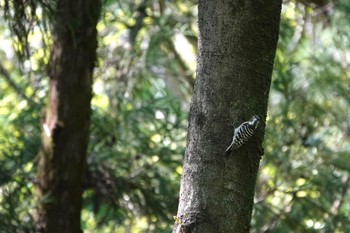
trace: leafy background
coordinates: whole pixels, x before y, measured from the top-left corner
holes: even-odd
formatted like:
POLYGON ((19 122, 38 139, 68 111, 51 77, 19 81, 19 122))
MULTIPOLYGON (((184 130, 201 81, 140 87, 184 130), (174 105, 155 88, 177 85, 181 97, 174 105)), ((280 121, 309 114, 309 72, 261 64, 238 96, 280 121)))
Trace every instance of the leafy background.
MULTIPOLYGON (((170 232, 176 215, 182 160, 186 144, 186 132, 189 104, 195 79, 196 50, 198 29, 196 24, 197 6, 195 1, 119 1, 104 1, 103 14, 98 24, 99 38, 98 60, 95 72, 92 122, 82 216, 82 227, 86 233, 93 232, 170 232)), ((350 94, 350 17, 350 2, 346 0, 332 1, 284 1, 282 15, 279 40, 271 89, 265 141, 265 154, 261 163, 252 222, 252 232, 350 232, 350 193, 349 189, 350 153, 350 94)), ((17 29, 26 33, 17 38, 13 11, 0 11, 0 149, 0 232, 34 232, 32 214, 36 207, 34 192, 37 155, 40 146, 41 124, 48 89, 47 84, 46 65, 49 59, 51 40, 47 13, 41 4, 32 4, 19 19, 25 27, 17 29)), ((0 1, 0 10, 4 7, 5 1, 0 1)), ((16 7, 14 1, 8 7, 16 7)))

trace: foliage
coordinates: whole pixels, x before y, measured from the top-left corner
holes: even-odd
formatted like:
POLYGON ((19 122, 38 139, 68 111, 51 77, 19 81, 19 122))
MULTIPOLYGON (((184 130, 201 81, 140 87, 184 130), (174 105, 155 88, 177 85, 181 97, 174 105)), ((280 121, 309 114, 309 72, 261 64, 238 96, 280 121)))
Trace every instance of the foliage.
MULTIPOLYGON (((105 1, 104 12, 98 25, 99 37, 99 56, 95 73, 92 123, 82 217, 82 227, 85 232, 169 232, 173 223, 172 216, 176 214, 182 160, 185 144, 187 110, 194 80, 196 36, 196 4, 190 1, 141 1, 105 1)), ((349 22, 350 4, 345 0, 341 0, 336 4, 317 6, 309 0, 307 5, 287 0, 283 10, 279 45, 276 56, 265 142, 265 155, 262 160, 252 224, 252 232, 350 232, 349 172, 350 127, 349 120, 349 22)), ((26 31, 30 53, 18 60, 13 49, 9 48, 10 43, 16 47, 18 40, 11 38, 11 30, 0 16, 0 66, 0 166, 0 232, 34 232, 31 214, 36 205, 33 199, 33 188, 35 180, 36 155, 40 146, 40 124, 47 91, 46 65, 49 59, 50 36, 38 4, 35 11, 37 24, 26 31)))
MULTIPOLYGON (((174 33, 167 21, 174 20, 172 15, 163 15, 159 12, 152 12, 153 6, 147 6, 148 15, 144 20, 141 28, 134 32, 136 37, 133 45, 128 37, 134 23, 133 19, 138 9, 138 4, 127 4, 121 2, 106 4, 105 12, 98 26, 100 36, 99 57, 109 59, 98 59, 94 89, 93 110, 87 174, 84 196, 84 208, 82 212, 82 227, 87 232, 129 232, 141 231, 164 232, 172 227, 172 216, 176 213, 181 166, 185 143, 186 113, 182 110, 185 105, 177 97, 188 98, 189 88, 188 80, 192 80, 193 74, 180 58, 173 41, 174 33), (169 83, 177 83, 177 75, 182 72, 187 76, 181 88, 169 88, 169 83), (174 64, 172 60, 174 56, 178 58, 174 64), (169 26, 163 28, 159 24, 164 24, 169 26), (162 45, 160 50, 157 45, 162 45)), ((3 80, 2 92, 9 102, 2 101, 4 128, 0 133, 5 143, 0 152, 3 156, 3 169, 15 162, 15 158, 9 156, 5 153, 18 153, 21 160, 16 167, 12 166, 7 169, 12 172, 3 175, 4 181, 1 185, 2 195, 4 223, 0 232, 28 231, 33 231, 33 222, 30 209, 35 210, 35 203, 31 201, 33 197, 33 186, 35 182, 35 171, 36 157, 40 144, 40 118, 47 91, 47 83, 45 69, 48 59, 50 41, 46 43, 33 42, 28 45, 31 57, 24 57, 24 69, 19 70, 10 63, 16 60, 9 48, 3 48, 4 55, 9 61, 8 69, 12 80, 19 85, 21 93, 13 92, 13 88, 3 80), (29 142, 20 137, 13 139, 14 146, 8 144, 10 138, 5 135, 13 131, 8 126, 16 127, 19 132, 36 124, 36 129, 31 129, 28 136, 29 142), (12 105, 16 105, 15 98, 27 97, 14 113, 11 121, 7 120, 11 114, 8 109, 13 109, 12 105), (11 174, 22 172, 24 166, 26 174, 17 178, 11 174), (28 160, 23 160, 22 151, 27 153, 28 160), (18 187, 7 194, 7 189, 13 186, 18 187), (16 121, 29 120, 24 126, 16 121), (19 74, 24 74, 28 79, 22 79, 19 74), (22 105, 26 105, 29 111, 24 111, 22 105), (26 99, 34 99, 30 104, 26 99), (30 147, 33 140, 36 144, 30 147), (15 145, 21 145, 18 149, 15 145)), ((45 38, 47 32, 34 29, 33 35, 36 39, 45 38)), ((9 36, 8 29, 4 27, 3 32, 9 36)), ((168 6, 175 7, 176 3, 168 6)))
POLYGON ((0 120, 0 165, 1 169, 0 182, 1 189, 0 190, 0 232, 25 232, 33 229, 32 222, 32 218, 27 209, 35 206, 31 196, 34 178, 33 169, 33 164, 35 160, 35 155, 32 151, 37 151, 40 143, 40 134, 38 122, 38 108, 29 107, 24 100, 19 103, 9 103, 5 104, 6 98, 2 100, 0 120), (5 112, 11 108, 12 112, 5 112))
POLYGON ((344 16, 346 5, 344 0, 334 7, 334 14, 329 18, 321 17, 322 11, 313 10, 299 5, 289 4, 284 11, 281 32, 281 38, 276 57, 274 78, 270 100, 270 113, 267 124, 267 130, 265 144, 266 154, 261 171, 253 224, 256 232, 346 232, 350 230, 349 212, 350 208, 349 189, 349 173, 350 169, 349 156, 350 143, 349 138, 349 74, 348 69, 350 62, 349 57, 348 36, 340 32, 349 25, 344 16), (294 41, 296 33, 300 33, 298 41, 294 41))
MULTIPOLYGON (((182 156, 184 152, 184 142, 185 134, 184 115, 177 100, 168 96, 154 97, 156 91, 149 81, 143 80, 143 86, 139 89, 135 87, 130 98, 125 97, 120 99, 118 110, 105 109, 94 106, 91 132, 88 179, 87 188, 84 195, 86 204, 86 208, 83 213, 83 218, 87 232, 96 232, 95 225, 107 224, 106 228, 114 232, 125 232, 125 228, 133 228, 136 218, 147 220, 147 230, 161 230, 167 226, 164 222, 169 222, 176 211, 177 205, 179 181, 180 177, 182 156), (96 213, 94 217, 87 213, 92 211, 96 213), (115 220, 122 226, 115 226, 115 220)), ((100 232, 106 232, 105 228, 100 232)))

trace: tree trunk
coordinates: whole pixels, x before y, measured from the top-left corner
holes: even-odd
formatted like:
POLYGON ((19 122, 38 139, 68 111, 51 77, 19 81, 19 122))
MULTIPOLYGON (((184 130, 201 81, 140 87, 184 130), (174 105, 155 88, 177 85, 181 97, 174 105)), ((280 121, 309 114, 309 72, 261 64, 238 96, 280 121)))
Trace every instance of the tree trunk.
POLYGON ((53 49, 49 66, 50 86, 49 99, 43 126, 43 145, 39 155, 39 164, 37 177, 38 185, 35 193, 38 200, 38 211, 36 215, 37 227, 40 232, 51 233, 73 233, 82 232, 80 228, 80 215, 82 204, 82 191, 83 181, 86 164, 86 154, 89 134, 90 110, 90 103, 92 95, 92 74, 96 58, 97 36, 96 27, 100 12, 100 0, 77 1, 63 0, 58 0, 53 17, 53 49))
POLYGON ((188 134, 188 143, 184 161, 178 212, 173 232, 237 233, 249 232, 254 195, 255 184, 260 160, 263 153, 262 144, 264 133, 266 112, 274 58, 278 37, 281 6, 281 0, 268 0, 264 1, 248 0, 225 0, 221 1, 199 0, 198 10, 199 14, 199 48, 196 84, 190 110, 188 134), (258 115, 262 118, 261 122, 252 138, 240 148, 233 151, 229 156, 225 156, 225 149, 230 145, 234 130, 234 126, 238 127, 242 122, 250 119, 254 115, 258 115))

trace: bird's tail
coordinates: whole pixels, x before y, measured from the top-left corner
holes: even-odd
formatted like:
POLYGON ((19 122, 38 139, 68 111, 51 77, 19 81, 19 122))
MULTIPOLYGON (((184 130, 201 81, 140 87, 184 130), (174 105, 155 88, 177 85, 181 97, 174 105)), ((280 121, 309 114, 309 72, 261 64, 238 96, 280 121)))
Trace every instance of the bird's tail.
POLYGON ((232 150, 233 144, 232 142, 231 145, 226 149, 225 154, 226 155, 230 154, 232 150))

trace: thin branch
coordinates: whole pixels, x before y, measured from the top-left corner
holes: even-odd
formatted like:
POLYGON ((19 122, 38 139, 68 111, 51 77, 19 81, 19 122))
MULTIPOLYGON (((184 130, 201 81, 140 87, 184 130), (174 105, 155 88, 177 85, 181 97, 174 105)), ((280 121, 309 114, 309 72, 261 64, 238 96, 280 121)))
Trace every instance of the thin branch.
POLYGON ((178 63, 183 73, 183 77, 185 78, 187 83, 190 85, 191 89, 193 89, 195 81, 193 78, 192 74, 193 73, 188 70, 190 70, 185 62, 182 58, 181 56, 176 49, 174 44, 171 40, 167 39, 166 42, 167 46, 173 53, 176 59, 175 59, 178 63))
POLYGON ((27 96, 25 94, 21 88, 21 87, 16 84, 14 80, 13 81, 8 71, 0 64, 0 75, 5 79, 8 84, 20 97, 24 99, 30 103, 34 102, 27 96))
POLYGON ((294 34, 292 38, 292 42, 291 43, 288 47, 289 54, 293 54, 296 50, 300 44, 300 42, 304 33, 306 29, 306 23, 308 16, 307 10, 305 6, 304 5, 303 12, 303 17, 298 20, 297 21, 297 25, 294 34))
POLYGON ((340 208, 343 204, 345 200, 345 198, 348 192, 350 184, 349 185, 350 179, 349 175, 344 178, 344 183, 345 185, 342 190, 340 194, 340 198, 335 200, 333 203, 331 208, 330 208, 332 213, 335 215, 338 214, 340 208))
POLYGON ((129 32, 129 40, 131 45, 134 46, 138 33, 141 29, 143 25, 143 21, 145 17, 147 17, 146 9, 147 5, 147 0, 144 0, 137 8, 136 12, 135 23, 134 25, 129 27, 130 31, 129 32))

